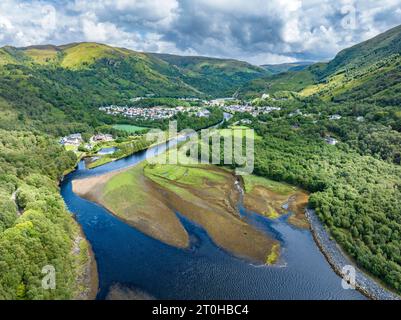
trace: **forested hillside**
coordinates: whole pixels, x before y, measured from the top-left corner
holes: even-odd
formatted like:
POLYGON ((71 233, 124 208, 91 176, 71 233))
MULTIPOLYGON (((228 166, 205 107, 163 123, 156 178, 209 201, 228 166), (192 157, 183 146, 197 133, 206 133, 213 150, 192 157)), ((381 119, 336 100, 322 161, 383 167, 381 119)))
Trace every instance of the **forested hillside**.
POLYGON ((161 54, 152 54, 156 57, 176 67, 180 73, 180 79, 186 83, 209 95, 217 97, 229 97, 236 93, 243 84, 253 79, 261 77, 268 74, 264 69, 247 63, 235 60, 207 58, 205 57, 184 57, 175 55, 161 54))
MULTIPOLYGON (((244 86, 241 92, 243 97, 260 97, 262 93, 270 93, 270 98, 253 100, 253 104, 259 106, 274 106, 282 109, 252 120, 253 125, 263 140, 256 143, 255 172, 260 175, 298 185, 312 192, 309 205, 314 209, 337 241, 359 265, 401 293, 401 106, 401 46, 401 27, 397 27, 372 39, 341 52, 329 63, 312 65, 301 71, 283 73, 254 80, 244 86)), ((238 121, 238 115, 231 120, 238 121)))
POLYGON ((374 38, 342 51, 330 62, 326 64, 316 64, 299 71, 291 71, 258 79, 252 80, 241 89, 241 95, 245 97, 259 96, 263 93, 274 93, 278 91, 290 91, 298 93, 301 97, 317 97, 322 100, 339 102, 350 101, 364 101, 378 104, 382 106, 399 105, 401 93, 400 81, 401 75, 401 25, 374 38))
MULTIPOLYGON (((81 234, 79 227, 65 207, 64 203, 59 193, 57 182, 65 170, 74 166, 76 161, 75 153, 64 151, 54 140, 38 132, 9 130, 0 129, 0 299, 71 299, 83 296, 88 297, 85 293, 90 289, 82 281, 86 264, 90 263, 89 258, 88 244, 81 234), (41 270, 47 266, 53 266, 56 272, 56 288, 52 290, 47 290, 41 286, 44 275, 41 270)), ((0 112, 2 119, 4 114, 0 112)))
POLYGON ((183 57, 141 53, 125 49, 117 48, 95 43, 79 43, 60 46, 35 46, 24 48, 0 47, 0 67, 18 68, 20 73, 29 76, 35 77, 38 82, 57 82, 58 90, 64 92, 76 92, 85 93, 85 99, 94 104, 107 102, 126 101, 134 97, 150 94, 160 97, 211 97, 231 96, 242 85, 248 81, 266 74, 263 69, 241 61, 196 57, 183 57))
MULTIPOLYGON (((51 46, 42 46, 19 49, 6 46, 0 49, 0 286, 0 299, 79 299, 92 297, 92 283, 88 283, 88 264, 93 263, 89 247, 71 213, 67 210, 59 192, 58 184, 64 173, 76 166, 77 158, 73 151, 66 152, 58 143, 59 137, 76 131, 89 136, 96 132, 114 131, 110 125, 118 122, 129 123, 133 121, 107 115, 97 110, 99 106, 110 104, 133 104, 130 99, 139 95, 153 94, 157 97, 206 96, 178 79, 179 72, 165 62, 152 56, 95 44, 84 43, 59 47, 51 46), (56 290, 47 290, 42 287, 42 269, 47 266, 54 267, 56 274, 56 290)), ((189 117, 178 113, 177 118, 182 126, 198 129, 222 121, 222 111, 216 110, 211 113, 209 118, 189 117)), ((189 105, 189 103, 170 98, 143 99, 141 103, 172 105, 189 105)), ((167 126, 166 121, 155 121, 149 125, 163 128, 167 126)))

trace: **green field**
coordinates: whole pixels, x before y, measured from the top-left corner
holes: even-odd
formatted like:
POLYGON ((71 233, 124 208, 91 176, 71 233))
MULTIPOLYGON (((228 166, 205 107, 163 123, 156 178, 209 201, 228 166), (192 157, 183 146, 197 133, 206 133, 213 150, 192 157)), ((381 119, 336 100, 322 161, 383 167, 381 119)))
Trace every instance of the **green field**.
POLYGON ((252 191, 255 186, 260 186, 266 188, 271 191, 277 193, 281 195, 287 195, 292 194, 292 193, 297 191, 297 188, 288 184, 271 180, 266 178, 253 175, 245 175, 243 177, 245 190, 247 193, 252 191))
POLYGON ((149 130, 149 128, 132 125, 116 124, 118 125, 114 125, 113 128, 118 130, 125 131, 129 133, 143 132, 149 130))
MULTIPOLYGON (((139 164, 141 165, 136 166, 129 170, 119 174, 110 179, 105 186, 104 191, 104 195, 106 202, 111 208, 117 212, 125 212, 122 209, 126 204, 128 202, 139 207, 145 206, 146 208, 147 203, 151 203, 151 199, 146 193, 143 186, 140 178, 143 173, 143 164, 139 164), (136 192, 132 192, 132 190, 136 190, 136 192)), ((125 218, 127 216, 122 216, 125 218)))

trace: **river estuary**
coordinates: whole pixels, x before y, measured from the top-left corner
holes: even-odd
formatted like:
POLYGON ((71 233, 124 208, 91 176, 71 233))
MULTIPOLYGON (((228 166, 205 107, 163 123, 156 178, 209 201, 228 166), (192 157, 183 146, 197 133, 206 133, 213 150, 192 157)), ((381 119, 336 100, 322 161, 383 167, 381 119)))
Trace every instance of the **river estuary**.
MULTIPOLYGON (((341 278, 336 275, 315 243, 310 231, 296 228, 286 222, 288 215, 273 221, 239 207, 242 216, 258 228, 281 242, 282 256, 277 266, 270 267, 254 265, 231 255, 215 245, 203 229, 180 216, 191 238, 190 248, 185 250, 174 248, 147 236, 112 215, 105 209, 72 193, 72 181, 129 167, 145 160, 146 152, 140 152, 127 158, 116 161, 91 170, 86 169, 84 161, 80 162, 77 170, 66 176, 61 185, 61 193, 70 211, 75 215, 92 247, 96 258, 99 275, 99 288, 98 299, 105 299, 111 287, 117 285, 144 293, 157 299, 336 299, 366 299, 356 290, 343 290, 341 283, 341 278)), ((157 155, 167 150, 164 144, 149 149, 150 154, 157 155)), ((170 147, 178 142, 174 140, 169 142, 170 147)))

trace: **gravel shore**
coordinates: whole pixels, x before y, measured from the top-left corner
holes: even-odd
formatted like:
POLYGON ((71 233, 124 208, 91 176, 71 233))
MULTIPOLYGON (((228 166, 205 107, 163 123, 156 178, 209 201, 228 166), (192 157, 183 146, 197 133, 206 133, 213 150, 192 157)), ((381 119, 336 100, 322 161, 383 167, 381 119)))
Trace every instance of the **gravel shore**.
POLYGON ((383 287, 375 281, 354 265, 354 263, 347 257, 336 243, 335 241, 330 239, 330 236, 315 213, 314 210, 306 209, 306 215, 310 223, 312 233, 319 247, 336 273, 342 276, 343 267, 350 265, 354 267, 356 272, 356 289, 368 297, 375 300, 400 300, 400 296, 395 294, 383 287))

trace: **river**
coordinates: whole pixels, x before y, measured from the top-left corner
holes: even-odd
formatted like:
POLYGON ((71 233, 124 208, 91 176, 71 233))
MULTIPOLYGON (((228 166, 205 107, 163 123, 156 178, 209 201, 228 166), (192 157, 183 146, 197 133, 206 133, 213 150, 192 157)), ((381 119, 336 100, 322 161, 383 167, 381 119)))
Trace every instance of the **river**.
MULTIPOLYGON (((88 171, 83 161, 79 163, 77 170, 66 176, 61 185, 61 194, 70 211, 75 215, 92 247, 97 261, 99 276, 99 287, 98 299, 105 299, 111 286, 117 284, 123 287, 138 290, 158 299, 274 299, 366 299, 356 290, 344 290, 341 285, 341 279, 336 275, 315 243, 309 230, 299 229, 286 223, 287 215, 273 221, 239 207, 241 215, 258 228, 281 242, 282 255, 277 267, 258 266, 233 256, 216 246, 202 228, 179 215, 190 236, 191 242, 190 248, 185 250, 175 248, 149 237, 115 217, 105 209, 72 193, 72 181, 132 166, 144 160, 147 152, 143 151, 128 157, 88 171)), ((165 144, 150 148, 149 153, 155 155, 166 151, 165 144)), ((172 146, 178 142, 172 139, 168 146, 172 146)))

